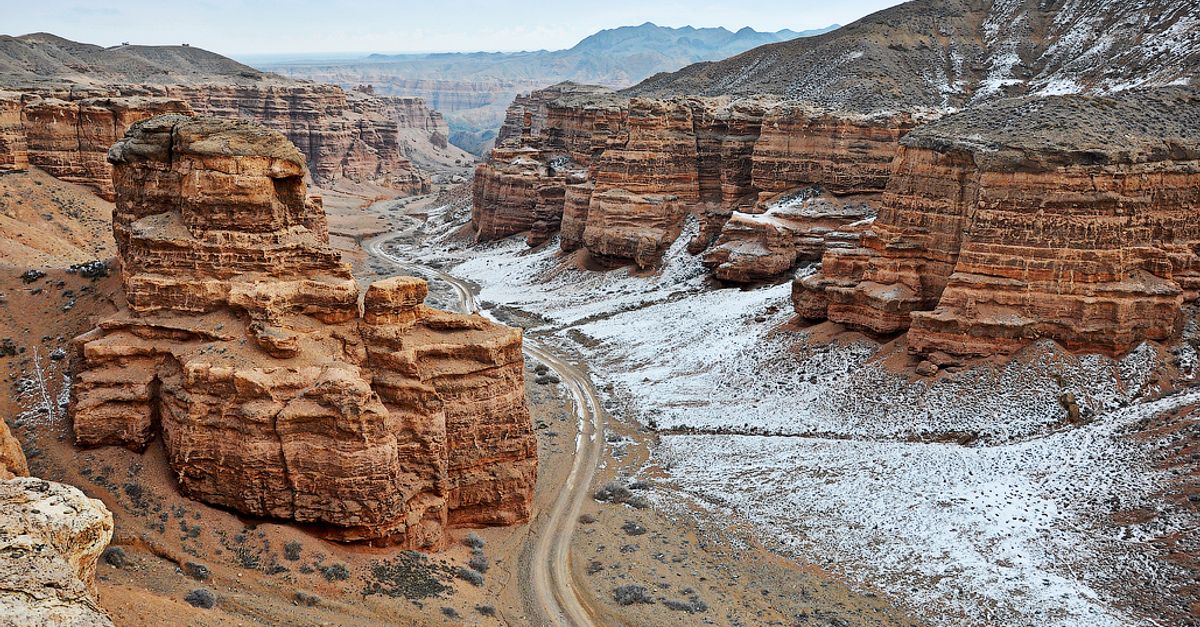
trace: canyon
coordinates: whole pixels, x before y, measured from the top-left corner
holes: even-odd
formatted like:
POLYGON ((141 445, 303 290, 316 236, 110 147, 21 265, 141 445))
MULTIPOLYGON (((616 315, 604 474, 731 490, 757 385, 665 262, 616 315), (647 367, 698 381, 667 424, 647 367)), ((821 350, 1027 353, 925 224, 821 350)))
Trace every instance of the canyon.
POLYGON ((691 219, 700 226, 687 246, 721 282, 745 285, 793 280, 794 307, 801 319, 830 321, 881 336, 905 335, 909 352, 942 362, 1009 353, 1047 336, 1074 350, 1122 354, 1145 340, 1167 340, 1181 331, 1180 312, 1194 298, 1192 234, 1179 217, 1196 206, 1190 174, 1196 167, 1192 89, 1200 43, 1190 42, 1158 55, 1156 46, 1200 14, 1170 10, 1140 27, 1138 42, 1120 50, 1101 47, 1096 23, 1127 29, 1131 7, 1067 5, 1050 9, 1023 1, 939 6, 929 2, 909 2, 828 34, 769 45, 726 61, 691 66, 618 92, 597 86, 562 83, 513 100, 489 160, 476 168, 472 222, 477 240, 494 240, 527 231, 529 246, 542 245, 558 231, 563 252, 583 251, 588 264, 654 269, 691 219), (959 73, 935 81, 920 70, 949 60, 959 73), (1007 21, 1045 25, 1047 39, 1034 41, 1007 21), (1109 136, 1088 131, 1089 113, 1113 124, 1109 136), (951 17, 932 40, 927 21, 951 17), (1091 52, 1069 63, 1066 46, 1091 52), (1160 116, 1148 120, 1134 113, 1144 105, 1160 116), (1142 128, 1164 128, 1165 137, 1143 136, 1142 128), (851 58, 832 54, 834 50, 859 49, 851 58), (1123 137, 1106 150, 1100 137, 1123 137), (1117 84, 1119 71, 1137 78, 1117 84), (816 262, 819 272, 796 272, 816 262), (1108 120, 1129 113, 1125 123, 1108 120))
POLYGON ((691 63, 723 59, 765 44, 814 35, 834 29, 836 25, 821 29, 802 31, 759 32, 747 27, 736 31, 720 28, 666 27, 649 23, 603 30, 586 37, 570 49, 509 52, 402 54, 375 54, 353 59, 310 59, 246 58, 257 67, 287 76, 341 85, 345 90, 368 84, 381 95, 420 97, 449 120, 451 141, 471 153, 484 157, 492 146, 509 102, 515 97, 563 81, 600 84, 613 88, 627 87, 657 73, 677 70, 691 63))
POLYGON ((43 34, 3 37, 0 49, 0 167, 11 170, 34 165, 65 181, 83 184, 112 201, 111 173, 103 154, 136 121, 165 113, 191 113, 253 120, 283 133, 304 152, 313 183, 328 188, 361 186, 401 194, 429 192, 433 170, 446 171, 470 162, 472 158, 447 143, 449 131, 443 118, 418 98, 387 97, 320 84, 292 81, 258 71, 215 54, 192 47, 119 46, 106 49, 43 34))
POLYGON ((422 305, 427 289, 423 280, 401 277, 371 283, 362 297, 348 267, 330 247, 320 198, 307 193, 305 156, 280 133, 244 122, 169 114, 138 123, 109 151, 117 202, 112 223, 121 263, 125 306, 74 342, 76 372, 70 408, 76 442, 82 446, 120 445, 139 451, 160 435, 181 490, 192 498, 253 515, 308 523, 327 538, 433 549, 444 547, 451 527, 520 523, 528 519, 537 459, 524 393, 520 332, 479 317, 447 313, 422 305))

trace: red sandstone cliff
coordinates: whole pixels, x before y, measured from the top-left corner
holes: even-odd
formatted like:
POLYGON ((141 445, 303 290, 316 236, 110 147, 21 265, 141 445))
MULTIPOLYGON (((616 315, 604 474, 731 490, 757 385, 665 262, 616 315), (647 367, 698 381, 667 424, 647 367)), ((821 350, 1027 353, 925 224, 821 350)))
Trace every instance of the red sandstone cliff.
POLYGON ((1194 216, 1200 199, 1200 95, 1189 89, 1160 89, 1106 97, 1073 96, 1009 100, 979 107, 927 126, 906 137, 895 160, 880 214, 849 264, 843 251, 828 251, 821 276, 806 279, 798 289, 798 308, 810 317, 826 301, 828 319, 880 333, 908 332, 909 350, 973 356, 1012 352, 1036 338, 1049 338, 1075 350, 1122 353, 1144 340, 1166 340, 1178 330, 1182 304, 1197 297, 1200 231, 1194 216))
POLYGON ((451 526, 516 523, 528 519, 536 466, 536 447, 524 399, 521 333, 480 318, 425 308, 425 282, 401 276, 369 286, 360 313, 359 290, 347 267, 329 247, 319 200, 305 192, 305 156, 281 134, 247 123, 169 115, 138 123, 109 153, 117 199, 114 228, 122 263, 126 308, 77 340, 70 412, 79 445, 121 445, 139 450, 160 433, 182 491, 196 499, 251 514, 313 523, 331 538, 394 543, 417 548, 441 547, 451 526))

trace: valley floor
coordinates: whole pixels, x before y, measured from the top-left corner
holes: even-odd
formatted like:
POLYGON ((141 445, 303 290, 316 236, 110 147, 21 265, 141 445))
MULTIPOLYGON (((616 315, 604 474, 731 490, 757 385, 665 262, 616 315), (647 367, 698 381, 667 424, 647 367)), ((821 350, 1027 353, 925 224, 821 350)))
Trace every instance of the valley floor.
MULTIPOLYGON (((610 440, 608 473, 643 488, 658 514, 697 525, 702 537, 734 528, 770 551, 844 575, 865 591, 876 589, 930 622, 941 624, 1115 625, 1193 621, 1194 531, 1200 520, 1189 497, 1195 465, 1199 392, 1189 390, 1196 360, 1192 324, 1184 341, 1171 348, 1145 345, 1121 360, 1071 355, 1048 343, 1032 346, 1008 363, 984 363, 924 379, 907 373, 903 348, 830 327, 792 327, 788 285, 742 290, 711 285, 698 261, 681 250, 685 235, 657 274, 582 270, 584 260, 558 252, 556 242, 530 251, 520 239, 472 246, 458 227, 465 222, 460 210, 434 207, 393 248, 399 253, 477 284, 482 306, 564 352, 584 358, 615 422, 642 438, 610 440), (1083 424, 1070 424, 1064 404, 1072 399, 1082 408, 1083 424)), ((407 209, 392 207, 393 225, 403 226, 407 209)))

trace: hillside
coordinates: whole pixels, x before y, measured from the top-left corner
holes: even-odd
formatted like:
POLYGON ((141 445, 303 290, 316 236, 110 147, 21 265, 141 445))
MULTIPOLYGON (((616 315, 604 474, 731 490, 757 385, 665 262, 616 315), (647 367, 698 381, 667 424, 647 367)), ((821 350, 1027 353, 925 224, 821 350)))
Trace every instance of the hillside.
POLYGON ((1037 93, 1106 92, 1135 86, 1194 83, 1200 70, 1200 4, 1187 0, 1053 0, 995 0, 976 2, 964 0, 917 0, 872 14, 854 23, 823 35, 763 46, 723 61, 694 64, 674 73, 656 75, 626 91, 629 95, 658 96, 677 94, 716 95, 774 94, 846 109, 869 111, 901 107, 962 107, 989 98, 1037 93))
POLYGON ((372 55, 358 60, 271 62, 257 64, 263 69, 296 78, 305 78, 351 87, 370 83, 377 94, 421 97, 446 116, 451 129, 451 143, 481 155, 490 144, 504 116, 504 109, 516 95, 567 80, 621 89, 657 72, 671 71, 696 62, 722 59, 759 46, 823 33, 836 27, 800 32, 786 30, 770 33, 744 28, 735 32, 724 28, 663 27, 648 22, 641 25, 607 29, 587 37, 568 50, 497 53, 487 52, 432 54, 372 55))
POLYGON ((83 85, 100 85, 108 83, 183 84, 207 81, 215 81, 245 84, 277 79, 227 57, 192 46, 157 46, 123 45, 109 48, 73 41, 47 33, 34 33, 20 36, 0 35, 0 83, 7 87, 33 86, 65 82, 83 85))

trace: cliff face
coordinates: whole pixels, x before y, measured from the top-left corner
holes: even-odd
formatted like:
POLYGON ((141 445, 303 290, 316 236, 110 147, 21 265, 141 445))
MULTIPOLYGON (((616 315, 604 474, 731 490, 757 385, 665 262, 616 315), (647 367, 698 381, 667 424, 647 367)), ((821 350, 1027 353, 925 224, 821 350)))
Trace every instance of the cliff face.
POLYGON ((799 187, 818 185, 835 194, 882 192, 887 183, 898 141, 921 121, 916 116, 906 113, 865 115, 837 114, 810 106, 788 103, 772 109, 763 121, 761 135, 753 147, 751 183, 753 187, 768 196, 799 187))
POLYGON ((110 171, 102 156, 133 122, 163 113, 179 112, 252 120, 282 133, 302 150, 314 183, 332 188, 342 181, 379 183, 402 193, 424 193, 430 190, 430 171, 468 160, 467 154, 447 145, 449 130, 442 116, 418 98, 379 96, 322 84, 292 81, 263 73, 220 56, 192 47, 120 46, 106 49, 43 35, 3 38, 0 48, 0 84, 9 91, 0 97, 0 169, 22 169, 22 140, 30 154, 28 161, 70 181, 85 184, 111 200, 110 171), (19 118, 14 118, 13 101, 21 102, 19 118))
POLYGON ((135 122, 164 113, 191 113, 186 103, 178 99, 143 97, 90 98, 74 101, 25 95, 20 98, 20 125, 15 129, 21 136, 14 145, 24 144, 29 164, 39 167, 58 179, 92 188, 100 196, 110 201, 115 198, 110 167, 105 159, 108 149, 135 122))
POLYGON ((17 625, 68 625, 111 627, 113 623, 99 606, 95 580, 97 561, 113 535, 113 517, 100 501, 88 498, 76 488, 33 478, 23 477, 0 482, 0 614, 7 623, 17 625))
POLYGON ((199 500, 251 514, 312 523, 330 538, 393 543, 416 548, 440 548, 451 525, 510 524, 527 519, 536 471, 536 448, 524 399, 520 332, 474 317, 425 308, 425 282, 401 277, 370 285, 360 314, 358 289, 347 267, 330 248, 319 199, 306 193, 304 155, 280 133, 245 123, 162 115, 137 125, 110 152, 117 198, 114 226, 128 307, 77 340, 71 412, 79 445, 121 445, 140 450, 159 432, 183 492, 199 500))
POLYGON ((1177 331, 1182 304, 1196 298, 1199 230, 1193 217, 1200 200, 1196 185, 1200 174, 1200 97, 1190 89, 1165 89, 1131 93, 1115 98, 1078 96, 1012 100, 983 106, 919 129, 902 142, 878 219, 864 238, 865 253, 857 264, 842 263, 842 253, 828 252, 821 277, 807 279, 799 291, 824 291, 824 296, 801 296, 800 308, 811 314, 813 300, 827 299, 830 320, 882 333, 908 332, 910 351, 979 355, 1011 352, 1037 338, 1051 338, 1072 349, 1120 354, 1144 340, 1166 340, 1177 331))
POLYGON ((547 240, 552 227, 560 226, 563 251, 584 248, 602 260, 652 266, 681 231, 685 215, 694 214, 701 220, 701 233, 688 249, 698 254, 719 239, 720 245, 709 258, 723 280, 747 282, 778 278, 820 247, 821 234, 863 218, 864 211, 821 210, 780 232, 772 221, 729 220, 734 210, 761 214, 778 197, 814 187, 835 195, 880 192, 886 183, 891 156, 900 137, 915 125, 914 115, 861 116, 753 98, 622 99, 598 88, 564 84, 517 100, 501 133, 504 142, 476 172, 474 220, 480 239, 493 239, 532 229, 531 245, 547 240), (538 189, 555 185, 553 208, 538 211, 538 189), (558 187, 565 183, 560 207, 558 187))

